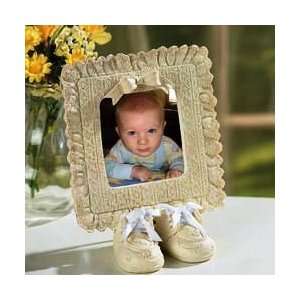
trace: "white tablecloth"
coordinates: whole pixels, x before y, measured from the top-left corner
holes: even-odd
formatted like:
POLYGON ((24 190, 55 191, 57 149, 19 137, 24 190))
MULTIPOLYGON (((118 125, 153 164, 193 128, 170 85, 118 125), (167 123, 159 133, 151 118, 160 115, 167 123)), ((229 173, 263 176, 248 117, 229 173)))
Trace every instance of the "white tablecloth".
MULTIPOLYGON (((163 268, 154 274, 274 274, 274 198, 227 197, 224 207, 204 214, 204 226, 211 237, 217 242, 217 253, 210 261, 199 264, 192 264, 182 263, 170 257, 165 257, 165 264, 163 268)), ((127 274, 119 268, 114 260, 112 248, 112 231, 87 233, 77 225, 73 210, 70 214, 56 221, 39 226, 26 228, 26 274, 127 274)))

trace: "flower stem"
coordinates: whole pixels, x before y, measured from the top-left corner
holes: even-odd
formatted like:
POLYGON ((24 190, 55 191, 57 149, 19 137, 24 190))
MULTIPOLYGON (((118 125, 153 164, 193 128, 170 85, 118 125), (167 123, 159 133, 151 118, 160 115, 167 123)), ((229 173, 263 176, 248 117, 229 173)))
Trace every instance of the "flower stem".
POLYGON ((51 44, 49 45, 54 44, 55 40, 66 26, 67 25, 62 25, 60 26, 59 26, 52 36, 49 43, 51 44))

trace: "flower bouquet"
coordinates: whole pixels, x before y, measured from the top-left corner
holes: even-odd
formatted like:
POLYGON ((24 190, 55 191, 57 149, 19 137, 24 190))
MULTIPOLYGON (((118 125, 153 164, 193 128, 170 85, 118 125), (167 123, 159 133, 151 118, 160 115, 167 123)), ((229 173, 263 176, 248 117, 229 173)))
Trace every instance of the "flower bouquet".
MULTIPOLYGON (((107 44, 112 39, 111 34, 107 30, 106 26, 97 25, 25 25, 25 77, 26 123, 25 134, 26 168, 25 177, 27 198, 34 199, 42 187, 55 186, 68 187, 69 183, 68 171, 66 159, 67 151, 64 130, 62 93, 60 87, 60 75, 63 65, 70 64, 90 58, 97 58, 99 45, 107 44), (62 164, 66 168, 61 168, 62 164)), ((32 216, 34 208, 37 212, 41 207, 36 207, 38 201, 27 201, 31 204, 28 208, 32 216)), ((41 208, 46 212, 45 206, 41 208)), ((55 201, 53 196, 51 202, 55 201)))

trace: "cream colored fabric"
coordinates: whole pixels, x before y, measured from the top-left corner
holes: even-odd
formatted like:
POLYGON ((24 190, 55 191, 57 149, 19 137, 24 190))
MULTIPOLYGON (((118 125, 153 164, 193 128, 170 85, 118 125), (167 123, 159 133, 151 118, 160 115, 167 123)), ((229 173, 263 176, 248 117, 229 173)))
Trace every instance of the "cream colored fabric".
MULTIPOLYGON (((162 268, 164 262, 164 258, 157 241, 152 240, 152 236, 156 239, 161 239, 156 235, 154 233, 152 213, 155 211, 145 209, 135 209, 134 211, 125 216, 122 216, 118 225, 115 230, 114 235, 113 247, 116 260, 120 267, 127 272, 134 273, 148 273, 157 271, 162 268), (153 227, 150 230, 149 227, 153 227)), ((158 215, 155 212, 154 215, 158 215)))
POLYGON ((187 210, 184 205, 175 208, 169 207, 162 208, 162 212, 161 216, 155 218, 155 228, 163 240, 161 244, 162 249, 166 251, 168 254, 177 259, 186 262, 202 262, 208 260, 214 255, 216 248, 215 242, 208 236, 203 227, 199 222, 198 211, 193 211, 193 222, 198 222, 198 227, 192 223, 192 225, 187 223, 184 214, 187 210), (174 218, 175 213, 180 214, 174 218), (177 220, 175 224, 173 220, 177 220))
MULTIPOLYGON (((146 73, 142 76, 126 76, 122 77, 119 81, 103 98, 111 98, 113 105, 117 104, 121 97, 125 94, 153 90, 164 92, 168 96, 168 100, 173 103, 176 103, 176 96, 175 92, 170 83, 165 79, 161 79, 157 70, 153 70, 155 71, 150 71, 146 73)), ((158 97, 163 99, 163 96, 158 97)))

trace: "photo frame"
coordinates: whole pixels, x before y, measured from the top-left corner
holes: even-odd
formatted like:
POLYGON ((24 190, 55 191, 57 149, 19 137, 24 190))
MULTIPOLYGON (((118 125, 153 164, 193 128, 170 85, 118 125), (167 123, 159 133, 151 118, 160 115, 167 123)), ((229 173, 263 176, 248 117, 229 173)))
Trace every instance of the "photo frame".
POLYGON ((78 223, 86 230, 104 230, 109 227, 113 229, 121 214, 138 207, 152 207, 162 202, 171 204, 192 201, 201 205, 204 210, 222 206, 225 196, 222 163, 219 124, 216 119, 215 107, 217 100, 213 94, 212 82, 213 77, 210 71, 212 64, 208 56, 208 50, 204 47, 184 45, 180 47, 174 46, 168 48, 164 47, 134 54, 118 54, 74 64, 64 66, 61 76, 61 82, 63 89, 66 129, 69 150, 68 159, 70 166, 72 195, 78 223), (116 94, 128 93, 126 82, 134 79, 137 87, 150 73, 155 73, 162 85, 172 87, 176 93, 176 97, 182 141, 182 148, 185 165, 185 172, 180 177, 115 188, 109 185, 106 174, 101 136, 100 115, 100 104, 103 98, 111 97, 114 104, 116 94))

